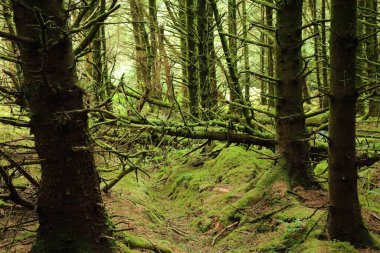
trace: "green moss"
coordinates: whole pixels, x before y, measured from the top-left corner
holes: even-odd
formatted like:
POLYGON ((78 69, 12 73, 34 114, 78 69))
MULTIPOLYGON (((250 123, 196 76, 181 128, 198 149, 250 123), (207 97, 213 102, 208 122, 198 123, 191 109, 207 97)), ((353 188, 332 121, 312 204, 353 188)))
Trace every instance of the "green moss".
POLYGON ((37 233, 28 231, 24 231, 22 232, 20 233, 22 234, 17 235, 15 239, 15 242, 21 242, 30 238, 32 238, 36 236, 36 234, 37 233))
POLYGON ((276 180, 282 180, 287 181, 286 176, 280 166, 276 166, 276 167, 266 170, 261 176, 256 185, 253 189, 249 191, 240 199, 233 204, 224 208, 222 217, 221 219, 223 223, 229 223, 230 221, 241 220, 245 215, 238 211, 241 210, 257 202, 262 199, 265 194, 269 192, 272 185, 276 180))
POLYGON ((125 232, 121 238, 123 242, 127 247, 131 249, 152 250, 153 252, 168 253, 173 253, 173 251, 169 248, 165 246, 152 244, 152 242, 144 238, 135 236, 126 233, 125 232))

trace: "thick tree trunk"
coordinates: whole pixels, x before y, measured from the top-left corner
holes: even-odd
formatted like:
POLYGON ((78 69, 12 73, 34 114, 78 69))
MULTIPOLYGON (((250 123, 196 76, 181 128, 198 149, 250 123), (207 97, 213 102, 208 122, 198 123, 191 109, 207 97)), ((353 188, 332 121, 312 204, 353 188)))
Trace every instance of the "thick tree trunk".
POLYGON ((329 137, 329 209, 328 230, 330 238, 342 241, 348 241, 355 244, 359 244, 361 239, 363 227, 357 189, 357 165, 355 149, 355 129, 356 101, 358 96, 358 92, 356 86, 356 54, 358 41, 357 38, 357 22, 356 18, 357 4, 357 0, 332 0, 331 40, 330 44, 331 68, 331 80, 330 91, 331 95, 330 104, 329 137))
POLYGON ((307 133, 305 125, 305 118, 303 108, 302 86, 304 77, 302 72, 303 64, 301 53, 302 39, 301 31, 302 23, 302 0, 290 0, 282 1, 278 6, 278 35, 277 66, 277 75, 279 80, 276 85, 276 96, 278 97, 276 105, 277 114, 276 125, 276 129, 278 144, 278 150, 285 161, 285 168, 288 172, 292 186, 300 185, 305 186, 312 186, 312 175, 309 163, 309 149, 307 133))
POLYGON ((110 232, 106 224, 106 216, 99 188, 99 178, 96 170, 92 153, 88 151, 73 151, 75 147, 89 146, 87 118, 86 114, 68 115, 65 111, 83 109, 83 92, 77 85, 75 61, 69 35, 63 32, 67 29, 65 14, 61 0, 49 0, 13 2, 14 18, 18 35, 32 38, 36 43, 20 45, 21 51, 22 66, 24 77, 23 89, 30 106, 31 118, 31 130, 35 137, 36 149, 41 160, 42 179, 37 208, 40 224, 37 241, 34 252, 111 252, 110 244, 105 236, 110 236, 110 232), (48 22, 52 25, 45 26, 48 22))

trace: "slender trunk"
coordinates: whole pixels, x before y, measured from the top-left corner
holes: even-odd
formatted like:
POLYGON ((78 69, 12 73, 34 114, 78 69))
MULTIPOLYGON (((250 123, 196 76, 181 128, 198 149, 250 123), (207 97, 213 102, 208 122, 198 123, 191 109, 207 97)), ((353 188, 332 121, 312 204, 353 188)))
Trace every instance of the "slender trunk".
MULTIPOLYGON (((322 21, 321 28, 321 36, 322 44, 321 48, 322 60, 322 89, 326 92, 328 92, 329 87, 328 80, 328 76, 329 64, 328 66, 329 61, 327 53, 327 42, 326 23, 322 21)), ((321 20, 325 20, 326 18, 326 1, 328 0, 322 0, 321 20)), ((327 95, 323 95, 322 103, 322 107, 324 108, 328 107, 329 101, 329 99, 327 95)), ((320 92, 320 94, 325 94, 322 92, 320 92)))
MULTIPOLYGON (((275 71, 274 52, 274 42, 271 36, 268 36, 268 43, 271 47, 268 48, 268 76, 274 77, 275 76, 274 69, 275 71)), ((269 107, 275 107, 275 98, 274 100, 275 92, 275 83, 271 81, 269 82, 268 83, 268 95, 269 95, 268 99, 268 103, 269 107)), ((273 12, 272 8, 268 7, 266 7, 266 25, 269 27, 273 27, 273 12)))
POLYGON ((210 53, 208 48, 209 44, 208 40, 210 39, 209 32, 209 26, 208 17, 209 19, 208 11, 208 7, 207 0, 199 0, 197 7, 197 14, 198 20, 197 25, 199 42, 198 40, 198 59, 199 75, 199 79, 201 95, 201 105, 205 116, 209 115, 209 111, 211 108, 210 100, 211 102, 211 95, 210 72, 210 53))
POLYGON ((329 136, 329 207, 328 230, 331 239, 342 241, 348 241, 355 244, 360 244, 363 228, 357 189, 357 180, 358 178, 356 160, 355 141, 355 130, 356 102, 358 95, 356 84, 357 19, 356 21, 357 4, 357 0, 332 0, 332 6, 331 34, 330 51, 331 60, 330 91, 331 96, 330 103, 329 136))
POLYGON ((218 89, 216 73, 216 66, 217 58, 214 45, 214 23, 213 12, 211 8, 211 4, 210 0, 208 0, 208 22, 209 34, 208 45, 207 45, 210 56, 209 63, 210 64, 209 75, 211 95, 210 100, 210 105, 211 109, 217 107, 218 102, 218 98, 220 95, 218 89))
POLYGON ((173 99, 173 93, 174 89, 173 85, 172 74, 170 63, 165 47, 164 40, 164 35, 165 37, 164 30, 165 32, 164 26, 160 26, 159 29, 159 45, 160 57, 163 64, 165 76, 165 80, 167 88, 166 96, 171 104, 174 100, 173 99))
MULTIPOLYGON (((315 71, 317 85, 318 89, 321 89, 322 87, 320 61, 321 50, 320 49, 320 43, 321 45, 320 38, 321 38, 318 25, 314 25, 313 30, 313 34, 317 34, 314 38, 314 58, 316 66, 316 73, 315 71)), ((317 13, 317 0, 310 0, 309 2, 309 6, 312 14, 312 18, 313 22, 314 22, 318 20, 317 13)), ((323 97, 319 97, 319 102, 320 108, 323 108, 323 97)), ((307 100, 308 103, 311 104, 311 100, 307 100)))
POLYGON ((144 29, 142 28, 144 25, 144 18, 143 13, 141 9, 142 7, 138 0, 129 0, 132 20, 134 40, 135 42, 135 52, 136 70, 137 82, 140 84, 145 84, 145 85, 149 82, 148 75, 147 62, 147 58, 146 47, 143 32, 144 34, 144 29))
POLYGON ((277 19, 278 40, 277 59, 277 75, 279 80, 276 86, 276 96, 278 97, 276 105, 277 114, 276 125, 276 129, 278 145, 278 150, 285 161, 285 168, 288 172, 292 186, 300 185, 304 186, 308 186, 312 185, 312 173, 309 164, 309 149, 303 106, 302 88, 304 79, 302 71, 303 63, 301 54, 302 40, 302 1, 298 0, 289 0, 280 2, 277 19))
MULTIPOLYGON (((236 0, 228 0, 228 33, 237 36, 237 5, 236 0)), ((228 39, 228 44, 230 53, 231 61, 231 67, 234 68, 236 74, 237 72, 237 39, 231 36, 228 39)), ((239 95, 234 86, 231 82, 230 84, 230 100, 232 101, 236 101, 239 99, 239 95)), ((236 112, 238 109, 231 105, 230 104, 230 108, 231 112, 236 112)))
POLYGON ((189 97, 189 105, 190 113, 195 117, 199 117, 199 84, 197 76, 197 47, 195 27, 196 18, 194 10, 195 6, 193 0, 186 0, 186 17, 187 43, 187 69, 189 97))
POLYGON ((247 71, 244 75, 244 83, 245 99, 248 104, 250 103, 250 88, 251 82, 249 70, 250 70, 249 48, 249 44, 245 41, 248 39, 248 18, 247 11, 246 0, 242 0, 242 16, 243 36, 244 40, 243 45, 244 66, 245 71, 247 71))
MULTIPOLYGON (((366 65, 365 58, 366 57, 365 53, 365 44, 363 40, 362 40, 358 42, 357 61, 357 87, 359 88, 364 86, 365 84, 364 78, 365 74, 366 65)), ((364 29, 364 13, 363 9, 365 6, 365 0, 358 0, 359 14, 358 12, 357 35, 359 38, 365 34, 364 29)), ((365 106, 364 101, 358 101, 357 106, 357 113, 362 115, 365 114, 365 106)))
MULTIPOLYGON (((265 105, 266 103, 267 105, 267 81, 264 79, 262 79, 261 82, 261 104, 265 105)), ((265 57, 266 49, 263 47, 261 47, 260 50, 260 64, 261 72, 262 74, 266 74, 265 67, 265 57)), ((265 14, 266 14, 264 6, 261 6, 261 13, 262 23, 264 24, 266 23, 266 19, 265 14)), ((267 37, 264 32, 261 32, 260 36, 260 40, 264 43, 267 39, 267 37)))
MULTIPOLYGON (((226 60, 229 73, 229 79, 230 77, 229 83, 230 91, 236 95, 230 97, 238 98, 235 102, 242 104, 246 103, 240 86, 236 68, 234 66, 234 62, 226 39, 223 33, 223 29, 220 17, 218 8, 215 0, 210 0, 210 6, 213 12, 216 23, 224 54, 226 60)), ((248 109, 244 108, 243 111, 244 116, 249 125, 251 116, 248 109)))
MULTIPOLYGON (((376 65, 378 58, 376 47, 377 39, 377 35, 376 30, 377 32, 376 24, 377 24, 376 20, 377 4, 375 5, 373 0, 365 0, 365 9, 369 11, 366 12, 366 27, 365 25, 366 35, 370 36, 366 39, 366 51, 368 63, 367 64, 367 75, 366 75, 369 80, 368 84, 371 86, 376 83, 376 65)), ((376 93, 374 97, 369 99, 369 116, 374 116, 376 117, 380 115, 380 104, 378 101, 380 98, 375 90, 376 93)))
POLYGON ((74 151, 74 147, 83 147, 90 146, 87 118, 86 114, 72 114, 68 115, 67 111, 83 109, 83 92, 77 85, 75 60, 69 35, 63 32, 67 30, 67 21, 65 17, 62 1, 58 0, 42 0, 40 1, 28 1, 28 5, 36 8, 30 8, 18 1, 13 1, 14 18, 18 35, 35 39, 35 43, 21 45, 21 58, 24 63, 22 66, 24 77, 23 89, 29 104, 31 115, 31 130, 35 137, 36 150, 41 160, 42 180, 37 207, 40 225, 38 231, 37 242, 34 248, 34 252, 78 252, 82 249, 87 252, 112 252, 107 238, 112 235, 106 224, 106 216, 99 188, 99 179, 95 166, 93 154, 87 150, 74 151), (49 22, 59 29, 53 29, 43 25, 49 22), (35 29, 30 29, 30 26, 39 27, 39 32, 35 29), (46 41, 56 41, 47 46, 46 41))
MULTIPOLYGON (((188 108, 189 106, 189 90, 187 85, 188 81, 187 66, 187 34, 183 32, 180 35, 180 48, 182 57, 181 62, 182 75, 183 99, 182 103, 184 108, 188 108)), ((186 6, 186 0, 179 0, 179 18, 180 26, 184 28, 185 31, 186 29, 186 6)))
POLYGON ((148 59, 150 63, 151 69, 151 82, 150 93, 152 97, 160 99, 162 95, 162 89, 160 81, 160 70, 158 53, 158 33, 157 29, 158 25, 157 16, 157 7, 156 0, 149 0, 149 20, 150 38, 151 52, 148 59))

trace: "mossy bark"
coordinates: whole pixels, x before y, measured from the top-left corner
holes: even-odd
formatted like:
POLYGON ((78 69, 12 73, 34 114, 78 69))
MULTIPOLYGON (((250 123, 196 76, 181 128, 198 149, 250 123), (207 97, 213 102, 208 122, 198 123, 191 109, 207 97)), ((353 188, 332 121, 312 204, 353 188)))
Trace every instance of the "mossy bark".
POLYGON ((42 172, 37 209, 40 225, 38 231, 36 247, 33 252, 111 252, 111 243, 103 236, 112 235, 106 223, 106 216, 99 188, 99 179, 94 163, 93 154, 89 151, 73 151, 74 147, 89 146, 87 115, 83 114, 67 115, 67 111, 83 109, 83 92, 77 85, 75 60, 69 35, 65 32, 67 28, 67 21, 62 1, 57 0, 26 1, 12 1, 15 22, 18 35, 31 38, 36 42, 19 44, 24 77, 23 90, 29 103, 31 118, 31 130, 35 138, 36 149, 40 159, 42 172))
POLYGON ((187 41, 187 76, 189 96, 189 105, 190 113, 195 117, 199 117, 199 87, 197 65, 197 52, 196 29, 195 25, 196 21, 195 9, 195 5, 193 0, 186 0, 186 19, 187 41))

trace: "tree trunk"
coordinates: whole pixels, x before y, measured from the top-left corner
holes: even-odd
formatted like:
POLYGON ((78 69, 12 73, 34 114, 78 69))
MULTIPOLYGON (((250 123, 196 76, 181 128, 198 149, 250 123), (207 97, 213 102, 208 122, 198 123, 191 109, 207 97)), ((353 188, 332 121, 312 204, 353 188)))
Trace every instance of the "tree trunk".
POLYGON ((149 19, 150 37, 151 53, 148 60, 149 60, 151 68, 151 83, 150 92, 153 97, 159 99, 162 97, 162 89, 160 79, 160 67, 158 53, 158 33, 157 28, 158 28, 156 0, 149 0, 149 19))
MULTIPOLYGON (((236 0, 228 0, 228 33, 237 36, 237 5, 236 0)), ((231 60, 231 67, 234 68, 236 74, 237 72, 237 39, 232 36, 231 35, 228 39, 228 43, 231 60)), ((235 86, 233 82, 231 82, 229 87, 230 91, 229 93, 230 95, 230 100, 232 101, 236 101, 240 99, 240 95, 235 86)), ((230 105, 230 110, 231 112, 235 112, 239 109, 236 108, 232 105, 230 105)))
POLYGON ((168 55, 167 54, 164 42, 164 36, 165 38, 164 30, 165 32, 164 26, 160 26, 159 29, 159 45, 160 57, 163 64, 165 76, 165 80, 167 88, 166 96, 170 103, 174 102, 173 97, 174 88, 173 83, 172 72, 168 55))
POLYGON ((348 241, 355 244, 360 243, 363 228, 357 189, 357 178, 358 180, 355 146, 355 129, 356 101, 358 96, 358 92, 356 86, 356 53, 358 40, 357 39, 357 22, 356 18, 357 0, 332 0, 332 7, 331 33, 330 52, 331 60, 330 91, 331 95, 330 102, 329 137, 329 207, 328 230, 331 239, 342 241, 348 241))
MULTIPOLYGON (((365 51, 365 45, 364 41, 359 41, 358 45, 357 58, 358 56, 357 63, 357 87, 359 88, 365 85, 364 77, 365 75, 365 70, 367 65, 365 61, 365 56, 366 58, 365 51)), ((364 35, 365 34, 364 29, 364 13, 363 9, 365 6, 365 0, 358 0, 358 4, 359 10, 357 28, 357 36, 360 37, 364 35)), ((357 106, 357 113, 362 115, 365 114, 365 106, 364 101, 358 101, 357 106)))
POLYGON ((209 111, 211 108, 211 93, 210 72, 210 54, 208 46, 209 46, 208 40, 210 39, 208 18, 209 18, 208 12, 209 8, 208 1, 206 0, 199 0, 197 7, 197 14, 198 20, 197 25, 199 41, 198 42, 198 58, 199 76, 199 80, 201 95, 201 105, 205 116, 209 115, 209 111))
POLYGON ((186 0, 186 18, 187 42, 187 69, 189 97, 189 105, 190 113, 195 117, 199 117, 199 84, 197 76, 197 58, 196 47, 197 49, 195 26, 195 14, 194 10, 195 6, 193 0, 186 0))
MULTIPOLYGON (((315 36, 314 37, 314 58, 316 66, 316 73, 315 71, 317 85, 318 89, 324 88, 322 86, 321 78, 320 57, 321 52, 320 47, 320 34, 318 25, 314 25, 313 29, 313 33, 317 35, 315 36)), ((314 23, 318 20, 317 13, 317 0, 309 0, 309 5, 312 15, 312 19, 314 23)), ((319 102, 320 108, 323 108, 323 97, 319 97, 319 102)), ((307 100, 308 103, 311 104, 311 100, 307 100)))
MULTIPOLYGON (((328 76, 329 64, 328 66, 329 61, 327 53, 327 42, 326 23, 322 21, 321 28, 321 35, 322 45, 321 50, 323 63, 322 61, 322 85, 325 92, 328 92, 329 85, 328 82, 328 76)), ((322 0, 321 20, 325 20, 326 18, 326 1, 328 0, 322 0)), ((327 95, 323 95, 322 103, 322 107, 324 108, 328 107, 329 99, 327 95)), ((320 94, 324 94, 321 91, 320 94)))
MULTIPOLYGON (((373 86, 376 82, 376 64, 378 60, 378 56, 376 48, 377 38, 377 27, 376 29, 377 21, 376 23, 377 4, 374 3, 374 0, 365 0, 366 18, 366 24, 365 28, 367 37, 369 36, 366 41, 367 65, 367 75, 366 75, 369 80, 369 86, 373 86)), ((375 117, 380 116, 380 105, 379 101, 380 99, 380 95, 379 97, 376 90, 375 96, 371 99, 370 97, 369 104, 369 116, 373 116, 375 117)))
POLYGON ((244 67, 245 71, 247 71, 244 75, 244 83, 245 99, 248 104, 250 103, 250 89, 251 81, 250 77, 251 75, 249 72, 250 68, 249 51, 249 45, 246 41, 248 38, 248 22, 247 5, 246 0, 242 0, 242 18, 243 36, 244 40, 243 45, 243 49, 244 67))
MULTIPOLYGON (((180 37, 180 46, 182 58, 181 61, 182 78, 183 95, 183 99, 182 103, 183 107, 188 109, 189 105, 189 91, 188 87, 187 60, 187 34, 183 32, 181 32, 180 37)), ((180 26, 181 26, 183 30, 186 30, 186 0, 179 0, 179 9, 178 13, 180 26)))
MULTIPOLYGON (((260 92, 261 100, 260 98, 262 106, 267 104, 267 80, 263 79, 261 79, 261 94, 260 92)), ((260 70, 262 74, 266 74, 265 67, 265 60, 266 48, 262 47, 260 49, 260 70)), ((266 14, 264 6, 261 6, 261 15, 262 23, 264 24, 266 23, 266 19, 265 14, 266 14)), ((266 34, 262 31, 261 30, 260 37, 260 41, 262 42, 266 42, 267 38, 266 34)))
POLYGON ((69 35, 63 31, 67 31, 67 21, 65 17, 62 1, 56 0, 43 0, 39 1, 13 1, 14 18, 18 35, 31 38, 36 42, 20 45, 21 51, 22 66, 24 77, 23 89, 30 106, 31 120, 31 130, 35 137, 36 149, 41 160, 42 180, 37 207, 40 225, 38 231, 37 242, 34 248, 34 252, 111 252, 110 242, 106 239, 111 233, 106 223, 106 216, 99 188, 99 178, 95 167, 93 155, 90 151, 73 151, 74 147, 89 146, 87 114, 66 114, 67 111, 83 109, 83 92, 77 85, 75 60, 69 35), (59 29, 51 29, 47 22, 53 25, 59 29))
POLYGON ((277 65, 277 75, 279 80, 276 85, 276 96, 278 97, 276 105, 277 114, 276 125, 276 132, 278 144, 278 150, 285 161, 285 168, 288 172, 292 186, 300 185, 305 186, 312 186, 312 173, 309 164, 309 149, 307 133, 305 125, 305 118, 303 108, 302 86, 304 77, 302 72, 303 64, 301 53, 302 41, 302 1, 298 0, 289 0, 279 3, 277 26, 278 34, 277 65))
POLYGON ((146 84, 144 85, 151 86, 148 84, 150 81, 148 77, 147 59, 146 44, 144 38, 144 18, 143 14, 142 9, 143 8, 138 0, 129 0, 132 20, 133 32, 135 43, 135 52, 136 70, 137 82, 141 84, 146 84))
MULTIPOLYGON (((274 42, 271 36, 268 36, 268 43, 271 47, 268 48, 268 76, 273 77, 275 76, 274 69, 275 69, 274 64, 275 66, 274 57, 274 42)), ((275 106, 275 97, 274 99, 275 93, 275 86, 274 82, 270 81, 269 83, 268 81, 268 96, 269 94, 268 101, 268 106, 274 108, 275 106)), ((266 23, 268 27, 273 27, 273 12, 272 8, 268 7, 266 7, 266 23)))
MULTIPOLYGON (((239 83, 239 79, 237 74, 237 70, 234 66, 234 62, 226 39, 224 35, 223 29, 220 17, 218 8, 215 0, 210 0, 210 6, 213 12, 216 23, 216 25, 219 35, 227 65, 230 79, 229 84, 230 92, 236 94, 233 96, 231 96, 231 101, 233 97, 237 98, 236 102, 242 104, 246 104, 245 99, 243 95, 242 90, 239 83)), ((249 110, 243 107, 243 113, 246 120, 249 125, 251 117, 249 110)))

